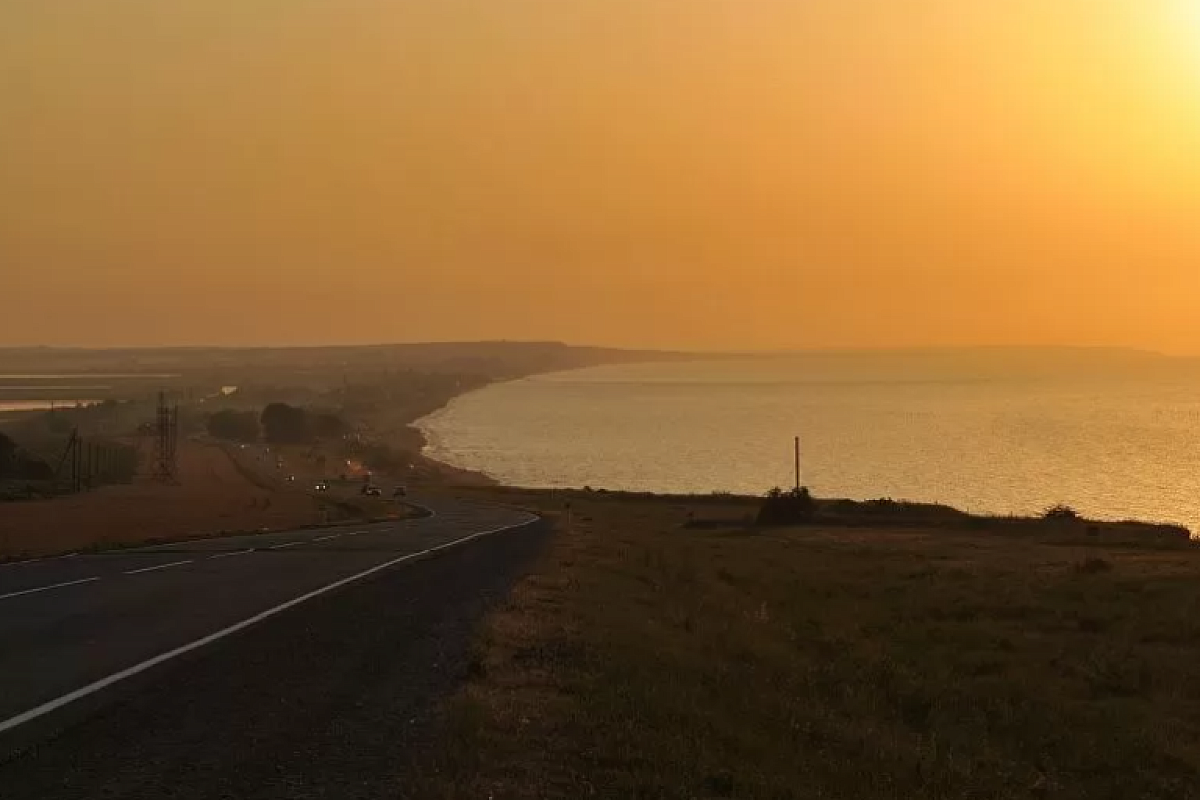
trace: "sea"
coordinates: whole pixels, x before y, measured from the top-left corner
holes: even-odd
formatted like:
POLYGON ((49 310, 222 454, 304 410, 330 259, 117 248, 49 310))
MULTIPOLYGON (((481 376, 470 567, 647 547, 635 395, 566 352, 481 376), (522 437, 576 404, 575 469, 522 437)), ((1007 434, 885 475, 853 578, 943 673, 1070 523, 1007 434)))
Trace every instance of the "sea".
POLYGON ((530 487, 584 487, 669 493, 761 493, 795 482, 794 441, 800 437, 802 482, 821 497, 878 498, 944 503, 975 513, 1032 515, 1061 502, 1098 519, 1134 519, 1182 524, 1200 532, 1200 371, 1195 364, 1133 354, 940 353, 898 357, 869 355, 749 358, 603 366, 498 383, 459 398, 419 423, 428 441, 427 454, 445 463, 485 473, 504 483, 530 487))

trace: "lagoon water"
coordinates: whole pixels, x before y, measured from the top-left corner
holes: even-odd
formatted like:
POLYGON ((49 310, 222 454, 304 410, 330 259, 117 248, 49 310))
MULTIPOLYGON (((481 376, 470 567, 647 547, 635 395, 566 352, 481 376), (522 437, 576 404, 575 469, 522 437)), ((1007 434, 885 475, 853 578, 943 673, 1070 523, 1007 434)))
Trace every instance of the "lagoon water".
POLYGON ((489 474, 505 483, 535 487, 597 487, 664 492, 759 492, 793 482, 793 436, 802 437, 804 482, 820 495, 861 499, 882 497, 947 503, 979 513, 1034 513, 1061 501, 1098 518, 1134 518, 1181 523, 1200 531, 1200 377, 1161 372, 1124 376, 1022 374, 966 368, 913 368, 913 364, 817 364, 776 359, 607 366, 496 384, 460 398, 422 422, 432 458, 489 474))

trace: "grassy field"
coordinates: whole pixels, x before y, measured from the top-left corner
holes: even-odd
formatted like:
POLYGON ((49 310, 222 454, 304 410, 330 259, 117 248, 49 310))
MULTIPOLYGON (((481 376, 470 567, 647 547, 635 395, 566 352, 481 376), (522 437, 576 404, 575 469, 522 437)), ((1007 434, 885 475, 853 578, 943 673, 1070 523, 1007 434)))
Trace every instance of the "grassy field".
MULTIPOLYGON (((741 523, 746 507, 574 495, 571 516, 539 569, 491 616, 481 636, 469 683, 448 708, 447 741, 437 757, 417 769, 411 796, 453 798, 1096 798, 1183 798, 1200 796, 1200 557, 1189 543, 1119 544, 966 531, 816 527, 754 532, 741 523), (730 520, 683 527, 689 515, 730 520)), ((492 490, 485 496, 558 514, 565 496, 492 490)))
POLYGON ((335 487, 330 493, 315 496, 308 481, 287 484, 281 472, 247 459, 237 450, 186 440, 180 443, 177 484, 158 484, 144 476, 127 485, 118 485, 48 500, 0 503, 0 562, 88 549, 101 549, 265 529, 282 530, 316 524, 407 515, 410 510, 387 499, 360 498, 355 487, 335 487))

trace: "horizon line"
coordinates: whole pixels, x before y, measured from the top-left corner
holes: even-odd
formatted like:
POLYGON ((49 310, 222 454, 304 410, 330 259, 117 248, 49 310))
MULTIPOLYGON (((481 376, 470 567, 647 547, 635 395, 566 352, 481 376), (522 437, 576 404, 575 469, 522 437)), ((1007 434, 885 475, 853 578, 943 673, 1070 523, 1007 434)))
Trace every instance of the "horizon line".
POLYGON ((586 350, 604 350, 632 353, 657 353, 674 355, 719 356, 776 356, 826 354, 935 353, 974 351, 1075 351, 1120 353, 1167 358, 1199 358, 1200 353, 1172 353, 1131 345, 1052 344, 972 344, 872 346, 811 346, 763 348, 703 349, 621 345, 587 344, 549 339, 432 339, 404 341, 344 343, 240 344, 128 344, 99 346, 70 344, 0 344, 0 352, 27 351, 78 351, 82 352, 179 351, 215 350, 236 351, 262 350, 351 349, 486 345, 547 346, 586 350))

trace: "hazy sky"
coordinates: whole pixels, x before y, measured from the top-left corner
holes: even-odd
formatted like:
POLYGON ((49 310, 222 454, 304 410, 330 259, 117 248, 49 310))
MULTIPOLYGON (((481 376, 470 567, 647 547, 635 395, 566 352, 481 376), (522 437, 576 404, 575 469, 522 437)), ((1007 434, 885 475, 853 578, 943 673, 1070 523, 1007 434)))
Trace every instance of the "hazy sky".
POLYGON ((1200 353, 1200 0, 179 0, 0 0, 0 344, 312 343, 494 338, 553 338, 586 343, 726 349, 937 344, 1113 344, 1200 353))

